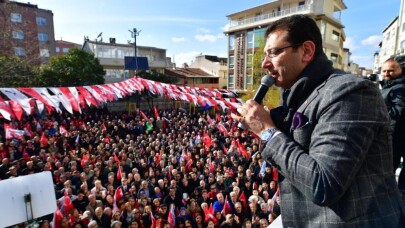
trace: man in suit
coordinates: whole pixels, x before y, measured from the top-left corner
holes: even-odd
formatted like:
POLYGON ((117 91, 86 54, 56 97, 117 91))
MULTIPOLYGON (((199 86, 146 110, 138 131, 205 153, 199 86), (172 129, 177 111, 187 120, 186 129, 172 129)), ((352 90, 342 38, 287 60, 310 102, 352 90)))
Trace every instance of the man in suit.
POLYGON ((405 210, 392 170, 392 153, 389 118, 384 102, 378 90, 371 82, 335 69, 323 51, 321 33, 314 20, 306 15, 294 15, 277 20, 270 24, 265 35, 266 42, 264 50, 265 54, 262 66, 275 81, 275 85, 283 88, 283 105, 268 112, 264 107, 253 100, 247 101, 238 111, 240 115, 233 114, 234 119, 244 124, 252 132, 259 135, 265 145, 261 155, 279 171, 281 210, 283 227, 405 227, 405 210))
MULTIPOLYGON (((405 142, 404 138, 405 134, 405 77, 402 72, 401 65, 394 58, 390 58, 382 64, 381 73, 382 71, 383 81, 381 82, 382 88, 381 93, 386 104, 391 121, 393 149, 393 167, 395 172, 398 167, 400 163, 401 157, 405 159, 405 142)), ((400 190, 405 192, 405 169, 402 167, 399 177, 398 181, 398 185, 400 190)))

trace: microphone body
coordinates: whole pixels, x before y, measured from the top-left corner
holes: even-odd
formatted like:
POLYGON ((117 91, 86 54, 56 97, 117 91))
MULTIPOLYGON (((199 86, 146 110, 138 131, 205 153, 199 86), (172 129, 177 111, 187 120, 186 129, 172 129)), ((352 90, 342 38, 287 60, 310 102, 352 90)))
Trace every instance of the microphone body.
MULTIPOLYGON (((263 100, 268 90, 275 82, 273 78, 268 75, 266 75, 262 77, 261 84, 256 92, 256 93, 253 98, 253 100, 260 104, 263 100)), ((241 129, 244 130, 247 128, 241 123, 239 123, 237 127, 241 129)))

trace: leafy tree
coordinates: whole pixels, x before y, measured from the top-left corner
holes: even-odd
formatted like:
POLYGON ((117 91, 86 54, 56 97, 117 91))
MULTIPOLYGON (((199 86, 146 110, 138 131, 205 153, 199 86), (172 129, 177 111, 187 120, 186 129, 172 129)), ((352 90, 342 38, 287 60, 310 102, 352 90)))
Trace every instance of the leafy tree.
POLYGON ((99 59, 95 58, 94 54, 75 48, 69 50, 67 54, 63 56, 55 56, 50 59, 50 62, 42 67, 37 81, 35 82, 36 86, 42 86, 46 87, 55 86, 78 86, 98 84, 104 84, 104 77, 105 73, 102 66, 100 64, 99 59))
POLYGON ((38 69, 30 65, 23 59, 16 57, 12 57, 0 56, 0 87, 29 87, 36 78, 38 74, 38 69))
MULTIPOLYGON (((253 62, 253 84, 252 89, 247 91, 241 98, 245 101, 253 98, 255 94, 261 83, 261 80, 264 74, 264 73, 261 67, 262 61, 265 55, 264 54, 264 49, 265 43, 263 38, 256 39, 259 44, 257 48, 255 50, 253 62)), ((268 92, 263 100, 263 105, 272 107, 276 107, 280 105, 281 96, 279 88, 273 85, 274 86, 270 87, 268 92)))

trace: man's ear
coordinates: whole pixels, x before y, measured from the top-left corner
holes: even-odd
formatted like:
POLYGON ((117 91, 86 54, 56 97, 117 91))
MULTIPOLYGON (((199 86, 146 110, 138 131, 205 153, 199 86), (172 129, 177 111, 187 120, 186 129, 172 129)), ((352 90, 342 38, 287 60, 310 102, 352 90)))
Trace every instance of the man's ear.
POLYGON ((303 46, 304 53, 303 54, 303 60, 304 62, 308 62, 312 61, 313 58, 315 53, 315 44, 311 41, 307 41, 302 44, 303 46))

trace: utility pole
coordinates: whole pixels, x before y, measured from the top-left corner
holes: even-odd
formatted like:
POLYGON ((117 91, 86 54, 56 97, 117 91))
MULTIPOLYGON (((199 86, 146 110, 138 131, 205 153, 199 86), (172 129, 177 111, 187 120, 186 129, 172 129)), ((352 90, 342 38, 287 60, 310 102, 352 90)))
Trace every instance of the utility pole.
POLYGON ((137 57, 137 50, 136 37, 140 35, 138 34, 142 31, 140 29, 139 31, 135 28, 132 29, 134 30, 127 30, 131 33, 131 37, 134 38, 134 57, 137 57))

